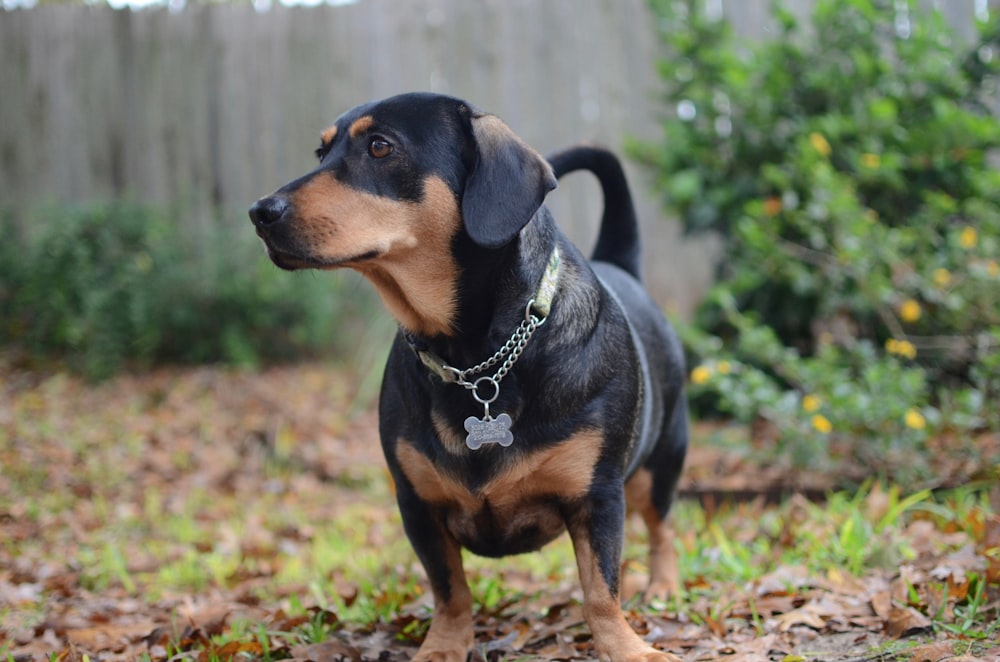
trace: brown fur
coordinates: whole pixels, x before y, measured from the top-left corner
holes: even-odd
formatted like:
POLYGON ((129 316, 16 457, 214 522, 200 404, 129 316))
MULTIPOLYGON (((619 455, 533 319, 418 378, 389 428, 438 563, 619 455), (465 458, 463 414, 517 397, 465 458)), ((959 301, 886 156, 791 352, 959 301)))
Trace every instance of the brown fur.
POLYGON ((448 601, 435 599, 433 619, 430 628, 420 649, 420 659, 444 662, 465 662, 468 650, 473 646, 474 638, 472 612, 473 602, 471 592, 466 581, 460 546, 455 540, 442 532, 441 538, 443 542, 445 559, 450 572, 449 582, 452 589, 448 601))
POLYGON ((324 130, 321 134, 321 141, 323 146, 329 146, 334 139, 338 131, 337 127, 333 125, 324 130))
POLYGON ((487 501, 500 505, 514 504, 525 495, 537 496, 548 495, 570 498, 580 497, 590 485, 593 469, 601 450, 602 436, 596 432, 580 434, 553 447, 529 455, 473 493, 459 480, 445 474, 407 440, 400 440, 397 453, 406 476, 422 498, 431 503, 454 503, 464 507, 474 508, 487 501))
POLYGON ((352 123, 348 130, 348 133, 351 138, 355 138, 369 130, 372 126, 374 122, 373 118, 369 114, 358 119, 352 123))
POLYGON ((501 523, 503 537, 515 537, 521 532, 534 527, 544 539, 554 539, 565 530, 564 520, 556 504, 555 499, 573 500, 583 495, 589 487, 595 464, 600 454, 602 439, 597 432, 581 434, 547 450, 530 454, 478 490, 472 491, 458 479, 443 472, 406 440, 400 440, 396 452, 405 475, 421 498, 443 508, 445 525, 448 533, 457 540, 475 539, 478 519, 485 512, 489 512, 493 522, 501 523))
POLYGON ((580 523, 570 525, 570 535, 573 542, 581 584, 584 595, 583 604, 584 616, 592 632, 595 646, 600 660, 627 660, 631 662, 661 662, 665 660, 677 660, 672 656, 652 648, 639 637, 627 622, 619 604, 618 596, 612 593, 604 580, 584 525, 580 523))
POLYGON ((298 211, 297 222, 301 242, 308 245, 312 254, 336 267, 352 266, 371 281, 391 314, 406 328, 415 333, 431 335, 452 333, 458 271, 447 247, 461 223, 455 199, 447 185, 439 179, 430 177, 425 181, 424 201, 417 203, 396 201, 376 196, 345 186, 328 174, 320 173, 294 193, 293 201, 298 211))
POLYGON ((676 595, 680 585, 677 555, 673 542, 674 536, 673 528, 667 519, 660 517, 650 498, 653 482, 652 473, 647 469, 641 467, 625 485, 625 494, 629 508, 639 514, 647 527, 649 538, 649 580, 645 595, 647 599, 663 600, 672 595, 676 595))

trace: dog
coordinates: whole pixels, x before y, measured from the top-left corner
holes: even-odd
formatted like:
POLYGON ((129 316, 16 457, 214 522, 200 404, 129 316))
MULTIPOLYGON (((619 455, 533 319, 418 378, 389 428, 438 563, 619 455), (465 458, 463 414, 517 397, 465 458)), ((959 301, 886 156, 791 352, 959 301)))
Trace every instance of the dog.
POLYGON ((379 404, 379 431, 405 531, 427 574, 434 598, 433 620, 414 660, 464 661, 474 643, 472 598, 463 570, 461 548, 489 558, 535 551, 567 530, 573 545, 583 592, 583 610, 599 658, 612 661, 676 660, 642 640, 625 621, 619 596, 626 504, 644 518, 650 542, 648 597, 663 597, 678 588, 673 533, 666 519, 685 457, 688 433, 683 354, 675 334, 640 282, 638 225, 626 179, 616 156, 598 147, 579 146, 544 159, 498 118, 456 98, 426 93, 409 93, 354 107, 322 133, 318 167, 254 203, 248 214, 273 263, 282 269, 353 269, 368 279, 400 327, 387 358, 379 404), (602 225, 590 262, 557 227, 543 200, 563 173, 588 169, 598 177, 605 197, 602 225))

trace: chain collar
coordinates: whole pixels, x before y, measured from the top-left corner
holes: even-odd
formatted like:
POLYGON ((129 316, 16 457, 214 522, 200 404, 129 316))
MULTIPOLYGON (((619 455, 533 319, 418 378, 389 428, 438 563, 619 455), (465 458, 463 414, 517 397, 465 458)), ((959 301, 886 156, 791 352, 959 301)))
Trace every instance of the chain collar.
POLYGON ((534 332, 545 322, 550 311, 558 279, 561 257, 557 245, 551 253, 543 276, 535 295, 526 305, 524 319, 505 344, 490 357, 476 366, 462 370, 449 365, 433 352, 411 345, 423 364, 446 383, 454 383, 472 391, 473 398, 485 406, 487 419, 489 415, 489 403, 494 401, 499 394, 499 383, 517 361, 534 332), (492 385, 493 394, 480 393, 479 388, 485 384, 492 385), (491 375, 475 376, 498 364, 498 369, 491 375))

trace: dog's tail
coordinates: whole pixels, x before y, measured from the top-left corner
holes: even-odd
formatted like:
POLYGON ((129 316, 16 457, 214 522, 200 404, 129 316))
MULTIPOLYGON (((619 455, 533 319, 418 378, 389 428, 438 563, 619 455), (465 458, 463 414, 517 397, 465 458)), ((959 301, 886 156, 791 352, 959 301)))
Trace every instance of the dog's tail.
POLYGON ((583 145, 568 148, 550 155, 548 159, 557 178, 577 170, 588 170, 598 177, 604 196, 604 206, 600 231, 592 256, 593 260, 615 264, 640 280, 640 248, 637 217, 626 178, 620 162, 612 152, 598 147, 583 145))

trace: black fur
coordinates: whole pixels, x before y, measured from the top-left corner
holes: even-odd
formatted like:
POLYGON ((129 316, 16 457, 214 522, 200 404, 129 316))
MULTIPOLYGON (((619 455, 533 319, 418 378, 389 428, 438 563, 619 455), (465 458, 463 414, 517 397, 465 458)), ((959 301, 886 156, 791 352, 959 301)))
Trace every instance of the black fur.
MULTIPOLYGON (((294 192, 322 173, 356 191, 390 200, 420 202, 430 176, 446 182, 461 213, 445 259, 455 262, 455 310, 448 330, 424 335, 401 327, 387 360, 379 404, 379 430, 406 532, 430 579, 438 607, 436 619, 446 619, 446 606, 468 591, 452 582, 456 571, 448 552, 457 544, 488 557, 536 550, 568 527, 576 545, 588 545, 610 595, 617 598, 625 509, 624 484, 640 467, 652 473, 651 500, 659 517, 666 516, 683 462, 688 438, 680 345, 661 312, 640 284, 638 224, 625 176, 615 156, 597 147, 580 147, 558 153, 547 163, 496 119, 455 98, 414 93, 360 106, 338 119, 335 137, 317 151, 320 167, 253 205, 251 216, 274 261, 281 267, 332 266, 302 239, 294 192), (498 350, 520 324, 556 247, 562 262, 551 311, 504 378, 490 412, 510 414, 514 444, 508 448, 493 446, 471 451, 453 442, 464 437, 465 418, 483 416, 483 408, 466 389, 432 374, 416 352, 431 352, 458 369, 476 365, 498 350), (561 175, 582 168, 597 175, 605 195, 605 209, 592 263, 558 229, 542 200, 561 175), (565 477, 567 482, 587 480, 584 491, 567 497, 558 479, 552 485, 534 484, 530 475, 503 484, 521 464, 542 456, 566 460, 576 453, 594 453, 592 464, 567 464, 588 475, 565 477), (525 492, 522 513, 481 495, 500 480, 503 496, 525 492), (424 466, 433 467, 434 479, 401 461, 402 444, 416 452, 424 466), (394 147, 388 157, 371 159, 372 141, 383 139, 394 147), (437 494, 445 483, 465 496, 424 499, 420 494, 437 494), (348 136, 355 121, 368 117, 372 126, 348 136), (584 446, 597 437, 597 452, 584 446)), ((442 627, 429 633, 427 647, 462 646, 472 634, 450 635, 442 627)), ((597 643, 603 651, 614 649, 617 640, 597 643)), ((344 263, 361 269, 365 261, 344 263)))

